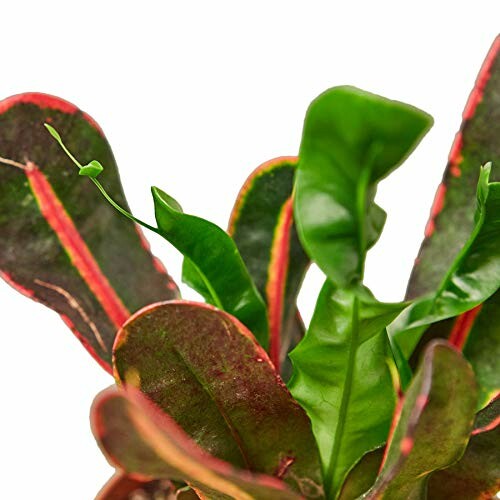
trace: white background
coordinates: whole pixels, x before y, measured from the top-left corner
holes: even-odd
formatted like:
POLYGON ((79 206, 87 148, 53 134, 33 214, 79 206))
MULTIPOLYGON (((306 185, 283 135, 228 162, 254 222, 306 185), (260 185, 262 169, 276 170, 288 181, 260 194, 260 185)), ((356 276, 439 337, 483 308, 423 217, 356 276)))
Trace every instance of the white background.
MULTIPOLYGON (((452 2, 405 2, 241 1, 123 2, 110 1, 60 2, 4 2, 0 5, 2 52, 1 59, 0 98, 26 91, 41 91, 65 97, 92 115, 103 127, 116 155, 126 193, 135 214, 149 221, 153 218, 149 187, 156 184, 177 198, 188 213, 196 213, 225 227, 235 195, 248 173, 265 159, 298 152, 303 116, 310 100, 330 86, 348 83, 422 108, 435 117, 435 126, 405 165, 380 186, 377 200, 389 214, 384 236, 368 259, 367 282, 380 299, 400 300, 422 236, 429 210, 454 134, 460 125, 461 113, 482 61, 499 28, 500 1, 452 2)), ((55 313, 24 298, 0 282, 0 300, 2 332, 0 434, 2 498, 91 499, 112 472, 97 447, 89 430, 88 413, 93 396, 112 382, 73 337, 55 313)), ((151 236, 154 252, 163 259, 173 276, 180 277, 180 257, 163 240, 151 236)), ((308 318, 322 277, 315 272, 308 278, 299 303, 308 318)))

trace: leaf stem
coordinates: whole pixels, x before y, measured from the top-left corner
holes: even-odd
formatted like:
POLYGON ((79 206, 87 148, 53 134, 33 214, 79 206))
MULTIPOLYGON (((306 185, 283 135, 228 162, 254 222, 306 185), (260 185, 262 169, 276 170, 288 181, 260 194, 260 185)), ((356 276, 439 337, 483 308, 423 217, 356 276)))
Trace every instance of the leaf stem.
POLYGON ((356 200, 356 204, 358 224, 358 240, 360 260, 358 266, 359 282, 362 283, 364 275, 364 270, 366 258, 366 220, 366 196, 368 184, 371 173, 371 168, 365 168, 362 172, 360 180, 357 186, 356 200))
POLYGON ((380 144, 377 142, 373 142, 370 147, 366 155, 365 168, 361 169, 360 179, 356 187, 356 212, 358 231, 358 250, 360 260, 358 266, 358 279, 361 284, 363 281, 367 249, 367 230, 366 226, 367 218, 367 193, 376 156, 380 150, 380 144))
MULTIPOLYGON (((159 234, 159 229, 135 217, 112 199, 98 180, 94 177, 89 177, 96 186, 107 201, 120 213, 129 219, 142 226, 158 234, 159 234)), ((49 124, 45 123, 44 126, 66 154, 71 160, 81 171, 84 167, 73 155, 66 146, 62 140, 60 134, 49 124)))
POLYGON ((354 374, 354 369, 355 359, 358 347, 359 335, 359 299, 357 294, 354 294, 353 302, 351 340, 349 348, 349 355, 347 368, 344 387, 340 406, 337 426, 335 430, 334 444, 331 453, 328 468, 326 472, 324 481, 326 498, 335 498, 334 489, 336 463, 340 450, 343 433, 346 421, 354 374))
POLYGON ((91 178, 92 181, 96 186, 107 201, 120 213, 129 219, 146 228, 158 234, 159 234, 159 229, 139 219, 123 208, 110 197, 104 188, 98 180, 94 178, 91 178))

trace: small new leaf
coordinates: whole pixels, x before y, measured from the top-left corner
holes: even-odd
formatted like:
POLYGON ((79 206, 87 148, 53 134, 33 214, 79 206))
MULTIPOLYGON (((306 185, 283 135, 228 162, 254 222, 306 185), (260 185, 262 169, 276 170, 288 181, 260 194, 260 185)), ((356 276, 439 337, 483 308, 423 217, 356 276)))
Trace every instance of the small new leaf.
POLYGON ((44 123, 45 128, 46 128, 53 138, 55 138, 61 145, 62 141, 62 140, 58 132, 50 125, 46 123, 44 123))
POLYGON ((94 178, 98 177, 103 170, 103 166, 96 160, 92 160, 90 163, 80 168, 79 173, 80 176, 85 176, 89 177, 94 178))
POLYGON ((66 154, 76 166, 80 169, 84 168, 81 164, 73 155, 64 144, 60 135, 53 127, 46 123, 44 123, 44 125, 53 138, 55 139, 66 154))

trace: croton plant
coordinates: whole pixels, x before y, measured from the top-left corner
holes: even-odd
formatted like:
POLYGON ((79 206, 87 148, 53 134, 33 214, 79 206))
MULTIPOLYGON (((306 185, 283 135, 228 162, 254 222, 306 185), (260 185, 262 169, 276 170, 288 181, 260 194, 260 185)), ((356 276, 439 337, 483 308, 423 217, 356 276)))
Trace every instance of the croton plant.
POLYGON ((431 117, 418 109, 350 87, 332 87, 312 102, 306 114, 299 157, 285 156, 264 163, 251 174, 238 195, 227 231, 197 216, 184 214, 178 202, 159 188, 152 188, 156 224, 146 224, 129 213, 112 153, 101 129, 88 115, 60 98, 30 92, 0 101, 0 275, 18 291, 56 310, 95 360, 114 377, 117 384, 98 395, 91 410, 92 430, 116 474, 97 496, 101 499, 163 498, 258 499, 481 499, 494 497, 499 488, 500 341, 500 182, 500 79, 499 36, 489 52, 463 114, 463 124, 455 139, 405 297, 400 303, 380 303, 363 284, 365 256, 380 236, 387 215, 374 201, 377 184, 404 161, 432 125, 431 117), (206 304, 181 299, 178 287, 158 260, 151 255, 139 225, 160 234, 184 256, 182 280, 202 295, 206 304), (304 276, 312 262, 326 275, 310 325, 304 327, 296 301, 304 276))

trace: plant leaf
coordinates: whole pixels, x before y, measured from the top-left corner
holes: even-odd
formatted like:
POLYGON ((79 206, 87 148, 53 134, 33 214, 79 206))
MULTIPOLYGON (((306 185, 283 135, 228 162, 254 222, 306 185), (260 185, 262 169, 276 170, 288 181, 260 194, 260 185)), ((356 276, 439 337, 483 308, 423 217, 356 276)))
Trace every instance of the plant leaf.
POLYGON ((366 251, 378 239, 385 221, 385 212, 373 202, 377 183, 399 165, 409 155, 432 124, 431 117, 418 109, 368 93, 352 87, 336 87, 327 91, 314 100, 307 111, 299 154, 300 160, 296 180, 295 217, 300 238, 310 257, 336 286, 346 286, 361 280, 366 251))
MULTIPOLYGON (((463 114, 463 122, 453 144, 442 182, 438 188, 425 233, 425 237, 408 285, 407 298, 412 298, 433 291, 474 228, 473 218, 475 201, 474 195, 478 177, 478 166, 490 160, 496 168, 491 173, 492 180, 500 182, 500 146, 496 124, 500 123, 500 60, 498 56, 500 48, 500 36, 497 36, 484 62, 463 114)), ((428 339, 440 337, 449 338, 452 343, 462 350, 472 365, 481 390, 479 404, 482 408, 500 388, 500 373, 497 366, 500 355, 500 292, 496 292, 479 310, 464 313, 455 320, 432 325, 425 333, 425 337, 416 350, 416 358, 428 339)))
MULTIPOLYGON (((261 295, 265 298, 268 310, 268 321, 270 329, 270 356, 278 371, 286 359, 289 351, 303 335, 303 325, 298 314, 296 304, 297 296, 310 261, 300 244, 293 221, 292 206, 292 196, 293 184, 298 157, 280 157, 262 164, 249 177, 241 189, 231 214, 228 232, 233 238, 261 295)), ((288 362, 284 367, 288 375, 292 370, 288 362)))
POLYGON ((159 189, 154 187, 152 191, 155 207, 155 214, 159 233, 181 252, 195 267, 206 288, 210 293, 214 305, 234 316, 247 326, 266 349, 268 344, 268 325, 265 305, 242 259, 234 242, 226 232, 214 224, 201 218, 183 213, 178 202, 159 189))
POLYGON ((438 289, 435 293, 414 302, 391 327, 390 333, 397 342, 405 356, 409 357, 426 329, 429 325, 466 312, 476 307, 491 296, 498 290, 500 282, 500 182, 489 182, 490 166, 482 167, 477 190, 476 224, 469 238, 451 266, 438 289))
POLYGON ((115 370, 118 381, 132 383, 139 388, 177 422, 197 443, 211 454, 241 467, 271 475, 281 470, 279 475, 294 488, 311 496, 322 497, 320 465, 316 447, 307 416, 289 394, 266 354, 246 328, 231 316, 208 305, 179 301, 150 306, 132 317, 119 333, 115 348, 115 370))
POLYGON ((0 102, 0 271, 0 276, 23 294, 50 307, 58 312, 88 350, 105 369, 110 371, 111 351, 116 331, 131 314, 148 303, 178 297, 177 288, 160 263, 150 254, 148 245, 138 228, 116 216, 115 212, 99 195, 89 181, 72 175, 73 166, 42 125, 47 121, 64 130, 68 145, 78 154, 98 157, 109 166, 102 175, 113 194, 122 204, 126 204, 111 150, 100 128, 90 117, 62 99, 42 94, 28 93, 11 97, 0 102))
POLYGON ((92 160, 90 163, 80 168, 79 173, 80 176, 85 176, 95 178, 101 174, 103 170, 103 168, 101 164, 96 160, 92 160))
MULTIPOLYGON (((407 297, 412 299, 431 292, 437 288, 442 277, 450 267, 455 257, 467 240, 475 225, 474 216, 476 187, 478 182, 479 166, 489 162, 496 166, 500 165, 500 144, 497 125, 500 121, 500 60, 498 56, 500 47, 500 35, 493 44, 484 62, 463 114, 463 122, 452 147, 442 182, 437 191, 433 208, 425 232, 425 239, 419 252, 407 289, 407 297)), ((500 181, 500 169, 492 170, 492 181, 500 181)))
POLYGON ((290 355, 294 370, 289 386, 293 395, 309 415, 321 456, 327 497, 334 498, 338 495, 346 474, 366 452, 384 443, 387 438, 395 402, 395 393, 388 363, 386 327, 400 312, 405 304, 383 304, 378 302, 365 290, 361 301, 358 291, 335 288, 328 280, 321 290, 310 326, 304 338, 290 355))
POLYGON ((473 424, 477 395, 476 383, 471 368, 462 356, 451 346, 443 341, 433 341, 427 348, 419 368, 405 396, 401 413, 392 438, 389 442, 385 461, 380 474, 374 485, 362 498, 367 499, 426 499, 427 480, 432 472, 449 466, 460 459, 466 447, 473 424))
POLYGON ((170 494, 175 492, 175 489, 170 481, 166 480, 143 480, 135 478, 121 472, 117 472, 103 487, 96 496, 96 500, 119 500, 139 498, 143 500, 167 499, 170 494))
POLYGON ((450 499, 463 500, 477 500, 493 498, 500 489, 500 462, 498 458, 498 451, 500 447, 500 399, 497 399, 477 415, 473 433, 463 456, 459 462, 444 470, 434 473, 429 480, 429 498, 436 500, 446 500, 450 499))
MULTIPOLYGON (((500 292, 496 292, 492 297, 479 307, 472 311, 471 326, 466 322, 461 325, 458 318, 450 335, 450 342, 452 339, 451 334, 462 326, 465 331, 463 344, 457 344, 459 348, 463 346, 463 353, 473 367, 480 390, 479 409, 483 408, 494 396, 500 392, 500 371, 497 366, 500 358, 500 292)), ((467 314, 461 315, 467 319, 467 314)))
POLYGON ((351 470, 345 480, 338 500, 355 500, 369 490, 376 480, 383 458, 385 448, 381 447, 367 453, 360 460, 351 470))
POLYGON ((173 420, 164 414, 138 391, 134 390, 121 391, 111 388, 98 395, 92 408, 91 419, 94 434, 101 448, 111 464, 123 470, 127 473, 150 479, 163 479, 168 477, 174 480, 185 481, 210 498, 217 499, 225 499, 236 498, 249 500, 253 498, 289 500, 301 498, 298 494, 293 492, 279 479, 242 470, 237 469, 228 463, 209 455, 194 443, 173 420))

